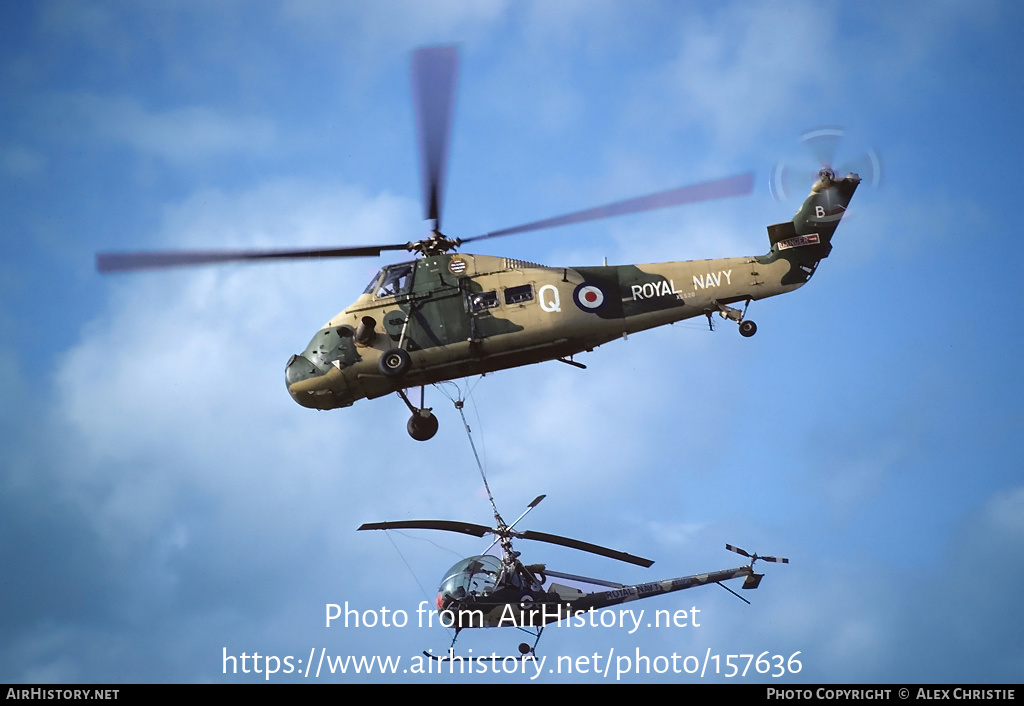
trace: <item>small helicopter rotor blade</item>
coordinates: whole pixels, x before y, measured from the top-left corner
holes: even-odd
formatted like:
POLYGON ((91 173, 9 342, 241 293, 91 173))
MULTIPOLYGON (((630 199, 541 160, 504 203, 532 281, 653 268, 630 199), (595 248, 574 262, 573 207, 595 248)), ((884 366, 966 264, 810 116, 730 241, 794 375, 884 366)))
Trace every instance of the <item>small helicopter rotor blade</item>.
POLYGON ((378 257, 382 251, 408 249, 406 243, 380 246, 361 246, 337 248, 302 249, 232 250, 168 251, 116 253, 101 253, 96 256, 97 270, 102 273, 137 271, 212 264, 287 259, 302 259, 326 257, 378 257))
POLYGON ((740 548, 734 546, 730 544, 726 544, 726 549, 741 555, 745 557, 751 558, 751 554, 744 550, 740 548))
POLYGON ((781 563, 788 564, 790 559, 786 558, 781 558, 770 556, 758 556, 757 559, 768 562, 781 563))
POLYGON ((493 529, 485 526, 455 521, 435 520, 411 520, 402 521, 371 523, 366 523, 359 527, 357 531, 368 530, 413 529, 423 529, 449 531, 480 537, 494 533, 493 529))
POLYGON ((669 190, 555 217, 491 232, 461 240, 462 243, 560 226, 698 202, 745 195, 749 194, 753 191, 754 177, 753 172, 740 175, 669 190))
POLYGON ((515 537, 525 539, 550 543, 580 550, 648 568, 653 564, 653 560, 637 557, 633 555, 582 541, 555 535, 527 530, 521 533, 512 533, 515 537))
POLYGON ((456 47, 423 47, 412 54, 412 83, 421 165, 421 177, 425 218, 435 220, 434 228, 440 231, 444 184, 458 70, 458 55, 456 47))

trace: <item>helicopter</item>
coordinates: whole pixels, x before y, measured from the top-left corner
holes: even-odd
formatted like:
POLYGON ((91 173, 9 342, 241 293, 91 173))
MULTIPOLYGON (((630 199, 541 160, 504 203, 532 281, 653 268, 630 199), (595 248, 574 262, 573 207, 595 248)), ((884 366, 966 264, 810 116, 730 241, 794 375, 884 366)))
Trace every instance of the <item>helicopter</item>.
POLYGON ((397 393, 411 412, 406 428, 413 440, 426 441, 436 434, 439 420, 425 404, 424 387, 440 382, 553 360, 586 369, 573 357, 628 334, 704 315, 710 324, 714 313, 737 324, 742 337, 754 336, 758 326, 745 316, 749 303, 803 287, 831 250, 831 240, 861 179, 854 173, 839 178, 827 165, 821 169, 808 197, 791 220, 768 226, 769 251, 766 255, 648 264, 555 267, 509 258, 458 252, 460 246, 487 239, 684 204, 751 194, 755 177, 749 173, 678 188, 465 238, 450 237, 441 231, 444 180, 459 58, 455 47, 427 47, 413 52, 412 80, 418 130, 424 218, 432 222, 431 234, 416 242, 314 249, 98 253, 96 269, 104 273, 233 262, 328 257, 375 257, 386 251, 410 251, 419 257, 381 268, 355 302, 321 326, 302 353, 290 356, 284 378, 289 394, 300 406, 320 410, 349 407, 357 401, 397 393), (420 387, 419 405, 413 403, 406 391, 420 387))
MULTIPOLYGON (((756 561, 789 563, 789 559, 770 556, 760 556, 729 544, 725 548, 750 559, 748 565, 705 573, 630 585, 554 571, 541 564, 526 565, 520 561, 521 553, 512 548, 512 538, 545 542, 592 553, 647 568, 654 564, 652 560, 571 538, 529 530, 519 532, 513 528, 547 496, 537 496, 511 525, 506 525, 491 499, 496 527, 448 520, 413 520, 362 524, 357 530, 425 529, 455 532, 478 537, 494 535, 496 539, 484 553, 463 559, 446 571, 438 590, 435 604, 443 625, 456 630, 448 654, 454 659, 454 643, 463 628, 516 627, 534 636, 534 644, 520 643, 520 657, 536 657, 536 647, 546 624, 567 620, 581 626, 593 619, 595 611, 628 602, 708 584, 718 584, 744 601, 750 603, 721 582, 743 577, 742 589, 757 589, 764 575, 753 571, 756 561), (606 589, 587 593, 575 587, 547 581, 551 577, 600 586, 606 589), (501 546, 501 558, 488 553, 496 544, 501 546)), ((425 651, 425 655, 439 661, 447 660, 425 651)))

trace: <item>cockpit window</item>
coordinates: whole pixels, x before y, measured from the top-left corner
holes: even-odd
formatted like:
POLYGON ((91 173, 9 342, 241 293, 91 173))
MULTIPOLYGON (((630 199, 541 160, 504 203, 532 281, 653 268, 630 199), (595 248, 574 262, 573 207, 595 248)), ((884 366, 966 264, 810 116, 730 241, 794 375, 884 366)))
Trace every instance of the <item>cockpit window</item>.
POLYGON ((412 278, 415 262, 410 262, 389 266, 383 270, 383 275, 374 295, 378 298, 389 297, 410 292, 412 284, 412 278))
POLYGON ((363 294, 370 294, 375 292, 377 284, 380 280, 384 270, 379 270, 372 278, 367 286, 364 290, 363 294))

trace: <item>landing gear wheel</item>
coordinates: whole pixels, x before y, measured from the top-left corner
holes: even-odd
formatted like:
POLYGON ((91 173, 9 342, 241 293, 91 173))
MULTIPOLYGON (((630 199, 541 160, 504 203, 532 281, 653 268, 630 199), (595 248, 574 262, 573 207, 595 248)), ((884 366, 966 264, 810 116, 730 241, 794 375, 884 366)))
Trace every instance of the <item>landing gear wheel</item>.
POLYGON ((526 643, 521 643, 518 647, 520 653, 523 657, 529 654, 534 650, 526 643))
POLYGON ((398 348, 387 350, 381 357, 378 366, 381 373, 386 376, 391 377, 397 377, 402 375, 407 369, 410 363, 410 356, 404 349, 398 348))
POLYGON ((407 430, 409 434, 414 440, 421 441, 425 441, 430 439, 436 434, 439 424, 438 419, 432 413, 428 412, 424 415, 419 412, 415 412, 410 418, 407 424, 407 430))
POLYGON ((751 337, 757 332, 757 326, 753 321, 745 320, 739 323, 739 333, 744 337, 751 337))

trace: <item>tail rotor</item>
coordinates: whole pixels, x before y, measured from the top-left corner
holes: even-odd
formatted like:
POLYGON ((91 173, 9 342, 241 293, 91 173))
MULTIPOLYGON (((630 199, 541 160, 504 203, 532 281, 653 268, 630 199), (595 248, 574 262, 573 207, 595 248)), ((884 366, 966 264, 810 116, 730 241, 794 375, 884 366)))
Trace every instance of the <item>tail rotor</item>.
POLYGON ((786 201, 794 196, 803 194, 808 186, 827 173, 832 180, 841 178, 850 173, 859 174, 862 184, 878 187, 881 177, 881 161, 875 149, 869 148, 856 157, 844 156, 851 150, 844 129, 840 127, 820 127, 805 132, 800 139, 805 156, 791 161, 781 160, 773 166, 769 186, 772 196, 778 201, 786 201), (842 160, 837 163, 837 155, 842 160))
POLYGON ((751 559, 750 565, 752 568, 756 561, 760 560, 768 562, 788 564, 790 559, 771 556, 761 556, 755 553, 750 553, 743 549, 726 543, 726 549, 740 555, 751 559))

